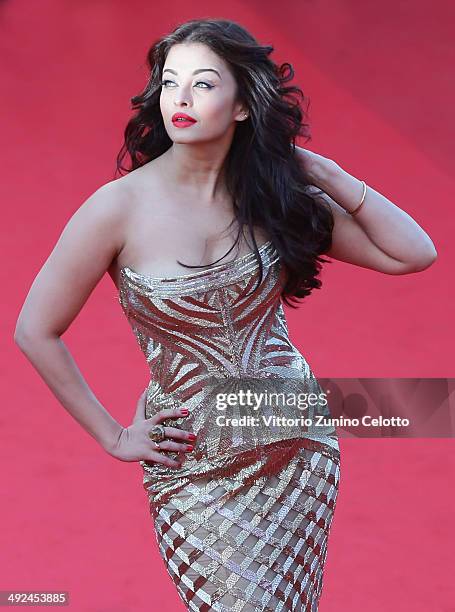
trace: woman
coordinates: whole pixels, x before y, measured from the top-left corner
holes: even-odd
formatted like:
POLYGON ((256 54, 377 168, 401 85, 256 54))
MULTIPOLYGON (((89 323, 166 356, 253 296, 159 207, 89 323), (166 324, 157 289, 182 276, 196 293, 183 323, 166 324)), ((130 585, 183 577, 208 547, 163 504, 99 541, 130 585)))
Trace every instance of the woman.
MULTIPOLYGON (((224 417, 252 415, 238 403, 222 402, 240 391, 320 389, 305 359, 290 342, 280 298, 289 305, 320 287, 321 254, 389 274, 406 274, 426 269, 437 257, 432 241, 412 218, 376 191, 340 168, 336 162, 295 146, 297 135, 309 136, 300 105, 291 94, 303 95, 299 88, 284 85, 294 76, 289 63, 278 67, 268 58, 274 47, 260 45, 244 28, 228 20, 194 20, 181 25, 149 50, 150 79, 144 91, 132 100, 137 111, 126 128, 124 146, 118 157, 118 169, 128 174, 99 188, 71 218, 51 254, 34 281, 18 319, 15 340, 66 409, 115 459, 140 462, 160 552, 182 600, 190 610, 318 610, 328 539, 338 492, 341 456, 335 431, 241 426, 224 417), (122 428, 95 398, 60 338, 107 270, 118 289, 120 302, 150 367, 151 380, 138 402, 134 422, 122 428), (131 168, 121 166, 127 152, 132 158, 131 168)), ((259 413, 284 414, 285 408, 265 402, 259 413)))

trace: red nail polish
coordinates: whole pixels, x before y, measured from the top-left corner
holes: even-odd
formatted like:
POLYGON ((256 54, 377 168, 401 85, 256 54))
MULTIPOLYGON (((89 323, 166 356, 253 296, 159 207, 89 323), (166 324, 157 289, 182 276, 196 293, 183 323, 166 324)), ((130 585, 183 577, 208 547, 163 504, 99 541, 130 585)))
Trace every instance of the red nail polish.
POLYGON ((189 410, 187 409, 181 409, 181 414, 185 415, 185 416, 189 414, 189 410))
POLYGON ((187 445, 186 448, 187 451, 192 451, 194 447, 195 446, 189 445, 187 445))
POLYGON ((190 440, 195 441, 197 437, 196 435, 192 433, 193 434, 189 434, 188 436, 190 440))

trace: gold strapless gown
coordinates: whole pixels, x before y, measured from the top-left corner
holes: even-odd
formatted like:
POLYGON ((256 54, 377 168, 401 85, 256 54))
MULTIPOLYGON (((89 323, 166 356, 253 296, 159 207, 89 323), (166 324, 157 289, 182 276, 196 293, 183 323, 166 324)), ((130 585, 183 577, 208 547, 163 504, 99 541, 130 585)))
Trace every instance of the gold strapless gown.
POLYGON ((258 279, 259 265, 253 252, 231 261, 200 271, 171 278, 157 278, 141 274, 125 266, 121 271, 119 301, 149 365, 151 376, 147 394, 146 419, 165 407, 188 407, 190 416, 164 423, 197 433, 196 447, 180 468, 170 468, 154 462, 142 461, 143 485, 147 493, 160 554, 182 600, 189 610, 239 612, 317 611, 322 588, 328 538, 339 488, 340 458, 338 439, 334 430, 311 432, 296 428, 271 432, 270 427, 255 432, 253 427, 220 427, 214 422, 217 415, 213 398, 214 381, 233 387, 242 379, 277 382, 279 391, 288 381, 317 382, 306 360, 290 341, 280 295, 284 277, 277 251, 269 240, 258 248, 264 266, 262 283, 254 294, 248 295, 258 279))

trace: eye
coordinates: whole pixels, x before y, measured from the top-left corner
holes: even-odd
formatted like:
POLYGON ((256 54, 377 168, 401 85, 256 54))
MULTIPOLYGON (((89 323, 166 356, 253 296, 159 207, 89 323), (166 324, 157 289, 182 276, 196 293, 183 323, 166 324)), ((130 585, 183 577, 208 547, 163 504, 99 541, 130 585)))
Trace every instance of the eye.
POLYGON ((195 84, 197 85, 200 84, 204 84, 209 89, 213 88, 213 86, 205 82, 199 81, 195 84))
MULTIPOLYGON (((214 86, 202 81, 200 81, 196 82, 196 86, 197 85, 201 84, 207 86, 202 88, 205 88, 212 89, 214 86)), ((169 83, 174 83, 170 80, 166 80, 168 79, 161 81, 161 86, 166 88, 166 84, 169 83)))

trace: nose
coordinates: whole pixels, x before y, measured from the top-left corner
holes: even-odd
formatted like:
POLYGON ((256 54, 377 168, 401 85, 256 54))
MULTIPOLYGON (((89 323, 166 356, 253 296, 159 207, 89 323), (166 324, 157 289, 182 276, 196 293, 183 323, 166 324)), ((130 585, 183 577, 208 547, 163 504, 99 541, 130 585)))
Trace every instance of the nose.
POLYGON ((191 106, 191 105, 188 99, 184 97, 180 96, 178 96, 174 101, 174 105, 179 108, 181 107, 185 107, 186 108, 191 106))
POLYGON ((192 98, 188 88, 183 88, 183 87, 176 91, 174 99, 174 104, 178 107, 184 106, 187 107, 192 106, 192 98))

